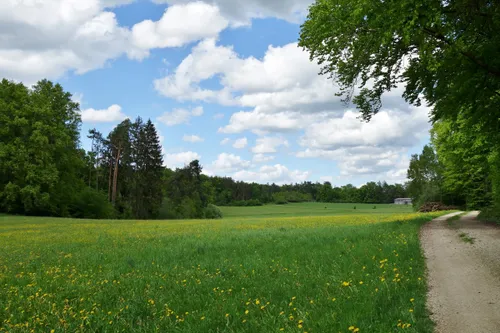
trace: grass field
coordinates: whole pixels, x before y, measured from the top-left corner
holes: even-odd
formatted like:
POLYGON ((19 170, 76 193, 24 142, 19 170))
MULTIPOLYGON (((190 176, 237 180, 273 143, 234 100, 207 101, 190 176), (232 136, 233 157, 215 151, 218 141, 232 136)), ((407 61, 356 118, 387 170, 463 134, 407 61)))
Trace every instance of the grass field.
POLYGON ((350 204, 328 203, 320 203, 312 202, 310 203, 302 203, 282 205, 268 205, 252 207, 220 207, 223 213, 225 218, 256 217, 275 217, 298 216, 323 216, 359 214, 383 214, 394 213, 398 214, 414 212, 411 205, 379 204, 350 204))
POLYGON ((425 291, 424 262, 418 242, 418 227, 438 214, 366 214, 305 217, 227 219, 216 221, 100 221, 0 216, 0 331, 17 332, 335 332, 432 332, 432 326, 425 309, 425 291))

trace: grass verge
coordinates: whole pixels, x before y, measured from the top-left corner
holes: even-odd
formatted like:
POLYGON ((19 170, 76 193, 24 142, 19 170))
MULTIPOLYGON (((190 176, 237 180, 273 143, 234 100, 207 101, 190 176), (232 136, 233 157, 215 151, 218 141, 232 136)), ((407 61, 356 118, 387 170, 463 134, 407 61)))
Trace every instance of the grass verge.
POLYGON ((425 307, 426 297, 425 264, 420 247, 418 233, 420 226, 440 213, 376 216, 358 215, 348 216, 247 220, 150 222, 124 221, 97 221, 0 217, 0 331, 19 332, 29 331, 64 332, 282 332, 392 332, 404 328, 406 332, 432 333, 432 325, 425 307))

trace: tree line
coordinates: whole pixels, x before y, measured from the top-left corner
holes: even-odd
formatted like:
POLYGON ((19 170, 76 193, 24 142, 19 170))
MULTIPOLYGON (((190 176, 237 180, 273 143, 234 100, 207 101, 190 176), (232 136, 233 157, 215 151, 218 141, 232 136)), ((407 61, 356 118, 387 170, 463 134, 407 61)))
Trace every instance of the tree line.
POLYGON ((309 182, 286 185, 247 183, 230 178, 204 175, 200 163, 196 160, 183 167, 173 170, 163 165, 162 149, 156 128, 150 119, 123 120, 107 134, 92 128, 87 135, 90 142, 90 150, 83 149, 80 140, 81 120, 79 106, 62 86, 46 80, 41 81, 31 88, 5 79, 0 82, 0 212, 14 214, 87 218, 127 218, 146 219, 169 218, 217 218, 222 216, 217 206, 227 205, 252 206, 273 203, 281 204, 310 201, 330 202, 391 203, 395 197, 406 197, 405 185, 370 182, 358 188, 352 185, 334 187, 328 181, 322 184, 309 182))

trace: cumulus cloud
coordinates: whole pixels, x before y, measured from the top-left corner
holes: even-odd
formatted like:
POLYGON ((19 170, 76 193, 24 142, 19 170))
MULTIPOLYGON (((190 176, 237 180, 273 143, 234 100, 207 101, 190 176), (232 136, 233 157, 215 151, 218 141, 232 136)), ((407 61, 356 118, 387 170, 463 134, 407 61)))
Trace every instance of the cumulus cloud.
POLYGON ((261 137, 256 140, 256 145, 251 149, 253 153, 257 154, 276 153, 278 148, 281 146, 289 147, 289 142, 285 139, 281 137, 261 137))
POLYGON ((105 109, 97 110, 92 108, 86 109, 81 112, 81 117, 83 122, 88 123, 101 123, 122 121, 128 117, 122 112, 121 106, 115 104, 105 109))
POLYGON ((321 176, 320 178, 320 182, 322 183, 326 182, 330 182, 330 184, 333 180, 333 177, 331 176, 321 176))
POLYGON ((428 121, 428 108, 422 107, 410 107, 409 113, 396 110, 383 110, 373 117, 370 123, 361 122, 356 118, 357 114, 351 111, 346 112, 343 117, 331 119, 321 123, 314 124, 307 128, 299 143, 304 149, 295 154, 300 158, 322 158, 336 161, 342 176, 372 175, 379 179, 385 179, 389 181, 404 181, 406 177, 406 171, 409 165, 408 150, 423 140, 428 132, 430 125, 428 121))
POLYGON ((210 169, 219 174, 223 173, 232 172, 237 170, 246 169, 251 166, 251 162, 244 160, 239 156, 232 154, 222 153, 218 155, 218 158, 212 164, 210 169))
POLYGON ((242 170, 234 173, 232 178, 239 180, 250 182, 265 183, 271 183, 282 184, 287 183, 302 182, 308 179, 311 173, 307 171, 289 170, 286 166, 279 164, 274 165, 267 165, 263 166, 256 171, 242 170))
POLYGON ((156 119, 160 122, 168 126, 173 126, 181 124, 188 123, 192 117, 198 117, 203 115, 203 107, 197 107, 191 110, 183 109, 174 109, 173 111, 164 113, 156 119))
POLYGON ((199 136, 195 135, 184 135, 183 137, 183 141, 188 142, 195 143, 202 142, 205 140, 199 136))
POLYGON ((172 153, 168 153, 164 155, 164 165, 170 168, 175 168, 182 167, 188 164, 192 161, 201 159, 201 157, 198 153, 190 151, 186 151, 188 152, 172 153))
POLYGON ((233 146, 233 148, 239 149, 243 149, 244 148, 248 145, 248 141, 246 137, 244 137, 239 139, 238 139, 234 141, 233 146))
MULTIPOLYGON (((314 0, 202 0, 204 3, 215 4, 220 8, 222 14, 230 20, 233 25, 237 26, 250 24, 250 20, 253 18, 275 17, 297 23, 305 16, 308 7, 314 0)), ((154 2, 159 3, 175 4, 184 3, 188 3, 192 0, 153 0, 154 2)))
POLYGON ((326 110, 334 102, 340 105, 340 99, 335 96, 333 84, 325 77, 318 75, 320 68, 317 64, 310 61, 308 53, 299 48, 295 42, 281 47, 269 46, 263 59, 257 59, 253 57, 240 58, 231 46, 221 46, 217 44, 215 39, 206 39, 193 48, 191 54, 184 59, 174 72, 163 78, 157 79, 154 83, 156 90, 164 96, 184 100, 215 102, 225 105, 237 105, 256 108, 253 110, 260 113, 277 113, 285 111, 305 111, 320 112, 326 110), (201 87, 200 83, 216 76, 219 77, 222 88, 218 90, 212 90, 201 87))
POLYGON ((257 163, 258 164, 267 162, 271 161, 275 159, 275 156, 266 155, 261 153, 257 153, 259 154, 254 154, 252 160, 253 163, 257 163))
POLYGON ((42 78, 56 79, 69 72, 80 74, 106 66, 109 62, 126 54, 130 59, 144 59, 152 48, 176 47, 209 37, 215 37, 228 25, 227 20, 222 17, 216 5, 200 2, 175 4, 167 8, 162 18, 156 22, 148 20, 138 23, 131 28, 120 26, 115 15, 109 8, 114 6, 127 4, 134 0, 48 0, 44 1, 0 1, 0 76, 31 84, 42 78))
POLYGON ((178 47, 205 38, 213 38, 218 36, 218 34, 228 26, 228 21, 222 17, 217 6, 198 1, 179 5, 174 5, 167 8, 160 20, 154 22, 150 20, 143 21, 133 26, 132 31, 132 45, 146 51, 136 56, 139 58, 147 55, 149 50, 155 48, 178 47))
POLYGON ((222 145, 226 145, 227 144, 231 141, 230 138, 223 138, 225 139, 221 140, 220 144, 222 145))

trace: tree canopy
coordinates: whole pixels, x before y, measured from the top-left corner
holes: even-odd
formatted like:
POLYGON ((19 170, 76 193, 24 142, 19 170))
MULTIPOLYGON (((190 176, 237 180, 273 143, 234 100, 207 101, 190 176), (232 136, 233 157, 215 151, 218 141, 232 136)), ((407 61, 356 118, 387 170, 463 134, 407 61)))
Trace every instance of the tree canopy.
POLYGON ((299 45, 308 50, 312 59, 322 64, 322 73, 334 78, 341 88, 341 94, 348 101, 352 101, 360 110, 364 119, 369 120, 372 115, 381 109, 381 95, 402 84, 405 88, 403 96, 408 102, 418 105, 423 102, 433 106, 433 120, 445 117, 455 119, 461 112, 498 136, 500 121, 500 33, 500 5, 497 1, 485 0, 458 0, 454 1, 426 0, 409 1, 405 0, 390 1, 368 0, 317 0, 310 8, 308 18, 302 26, 299 45))
POLYGON ((361 0, 317 0, 310 8, 307 19, 301 28, 299 46, 309 51, 311 60, 317 61, 322 67, 321 72, 337 82, 345 101, 354 103, 360 111, 363 119, 367 121, 381 109, 383 93, 398 88, 404 88, 403 96, 407 102, 417 105, 426 104, 431 107, 432 133, 432 146, 425 148, 421 155, 413 155, 408 173, 410 179, 409 192, 418 201, 439 198, 463 203, 469 208, 481 208, 491 205, 496 206, 500 216, 500 47, 500 2, 488 0, 463 0, 447 1, 435 0, 399 1, 361 0))

